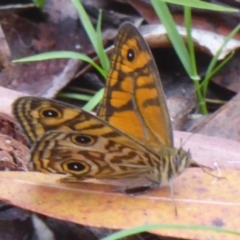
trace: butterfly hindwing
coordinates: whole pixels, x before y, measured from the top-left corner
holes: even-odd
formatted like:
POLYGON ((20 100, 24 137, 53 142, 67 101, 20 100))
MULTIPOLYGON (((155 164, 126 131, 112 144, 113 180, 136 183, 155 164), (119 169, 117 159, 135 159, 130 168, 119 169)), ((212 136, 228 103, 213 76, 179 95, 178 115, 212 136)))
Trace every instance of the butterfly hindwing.
POLYGON ((56 173, 69 174, 79 180, 87 178, 107 179, 130 178, 136 178, 148 173, 151 169, 150 162, 152 157, 146 152, 137 150, 100 136, 85 134, 75 131, 49 131, 40 138, 33 146, 31 153, 30 161, 33 163, 33 168, 39 171, 56 173))

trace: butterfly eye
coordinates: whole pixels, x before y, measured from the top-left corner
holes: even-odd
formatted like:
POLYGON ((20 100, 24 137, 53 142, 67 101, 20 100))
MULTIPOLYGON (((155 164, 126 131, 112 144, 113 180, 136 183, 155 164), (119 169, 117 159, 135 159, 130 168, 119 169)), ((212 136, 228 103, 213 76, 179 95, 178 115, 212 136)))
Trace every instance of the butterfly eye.
POLYGON ((133 49, 129 49, 127 53, 127 57, 128 61, 132 62, 133 61, 135 57, 135 53, 133 49))
POLYGON ((173 158, 173 162, 175 166, 179 167, 180 166, 182 161, 182 157, 178 154, 176 154, 173 158))
POLYGON ((190 158, 190 157, 189 153, 182 150, 183 149, 178 149, 178 150, 175 154, 173 158, 173 161, 174 165, 178 167, 179 171, 182 171, 188 163, 190 158), (182 170, 181 169, 182 167, 182 170))
POLYGON ((93 137, 92 137, 85 135, 76 135, 78 136, 73 136, 73 139, 72 140, 79 145, 83 145, 88 146, 86 145, 91 145, 95 142, 93 137))
POLYGON ((42 117, 47 118, 57 118, 61 117, 61 113, 55 109, 49 108, 45 109, 43 109, 40 113, 42 117))

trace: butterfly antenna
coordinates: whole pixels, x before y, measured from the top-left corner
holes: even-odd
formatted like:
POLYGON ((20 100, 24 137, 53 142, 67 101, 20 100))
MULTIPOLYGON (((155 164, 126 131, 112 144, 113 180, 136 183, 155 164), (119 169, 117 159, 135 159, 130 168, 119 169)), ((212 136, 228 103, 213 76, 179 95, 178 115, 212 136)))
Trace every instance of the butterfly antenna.
MULTIPOLYGON (((212 174, 205 169, 208 168, 209 170, 213 170, 213 168, 203 165, 200 164, 194 161, 193 161, 191 162, 189 167, 196 167, 200 168, 206 173, 211 176, 215 178, 213 181, 216 181, 216 179, 226 179, 226 178, 221 176, 221 172, 217 164, 217 162, 214 163, 214 165, 218 172, 218 176, 217 176, 213 174, 212 174)), ((190 136, 189 136, 183 141, 182 137, 180 140, 180 149, 183 148, 184 144, 196 133, 206 124, 204 123, 203 123, 199 125, 193 130, 195 131, 191 133, 190 136)))
POLYGON ((203 122, 196 126, 191 129, 191 133, 190 136, 189 136, 183 141, 181 141, 181 147, 183 147, 188 140, 189 142, 189 139, 193 137, 193 135, 197 133, 206 125, 206 121, 203 121, 203 122))
POLYGON ((192 137, 193 137, 193 136, 196 132, 192 133, 191 132, 190 136, 188 136, 184 141, 181 137, 180 142, 180 148, 182 149, 188 140, 192 137))

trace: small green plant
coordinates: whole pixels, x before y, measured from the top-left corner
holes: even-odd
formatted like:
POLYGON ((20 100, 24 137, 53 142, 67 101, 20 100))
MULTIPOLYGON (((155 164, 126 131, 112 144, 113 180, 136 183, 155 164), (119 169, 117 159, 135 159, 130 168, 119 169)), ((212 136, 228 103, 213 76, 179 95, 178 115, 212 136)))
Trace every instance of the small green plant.
POLYGON ((211 78, 226 62, 228 62, 233 55, 233 53, 228 56, 221 64, 217 65, 217 60, 223 49, 226 45, 234 36, 240 29, 240 24, 233 30, 225 40, 222 45, 217 52, 217 53, 212 59, 207 70, 204 78, 202 80, 199 76, 197 72, 197 68, 192 36, 191 35, 192 23, 192 19, 191 8, 199 8, 207 10, 219 11, 230 12, 236 12, 237 10, 220 6, 206 2, 198 0, 150 0, 159 18, 165 27, 169 38, 180 60, 186 71, 190 77, 193 81, 197 98, 198 100, 200 111, 203 114, 207 114, 206 97, 208 85, 211 78), (184 6, 184 17, 185 25, 187 36, 187 44, 185 45, 180 35, 177 30, 172 16, 166 3, 166 2, 184 6))
MULTIPOLYGON (((235 9, 223 7, 198 0, 151 0, 153 6, 157 14, 166 28, 169 37, 186 71, 194 82, 196 94, 199 104, 200 110, 203 114, 207 113, 206 101, 205 101, 208 84, 211 77, 231 58, 233 54, 230 54, 220 65, 216 65, 218 57, 226 44, 240 29, 240 23, 226 39, 216 55, 212 60, 208 68, 204 79, 203 80, 198 77, 193 42, 191 35, 191 7, 217 11, 228 11, 232 12, 236 11, 235 9), (174 21, 168 8, 166 2, 184 6, 184 15, 187 34, 187 47, 184 43, 176 28, 174 21)), ((45 53, 13 61, 16 62, 39 61, 60 58, 69 58, 81 60, 89 63, 106 79, 110 67, 110 63, 103 46, 101 34, 101 27, 102 15, 100 11, 96 30, 93 26, 80 0, 71 0, 78 11, 82 24, 100 60, 100 65, 97 65, 92 59, 85 55, 76 52, 66 51, 62 51, 45 53)), ((79 94, 77 98, 83 100, 90 99, 87 104, 83 108, 86 110, 91 110, 101 101, 103 94, 103 89, 101 89, 92 97, 79 94)), ((74 93, 71 97, 75 98, 74 93)))

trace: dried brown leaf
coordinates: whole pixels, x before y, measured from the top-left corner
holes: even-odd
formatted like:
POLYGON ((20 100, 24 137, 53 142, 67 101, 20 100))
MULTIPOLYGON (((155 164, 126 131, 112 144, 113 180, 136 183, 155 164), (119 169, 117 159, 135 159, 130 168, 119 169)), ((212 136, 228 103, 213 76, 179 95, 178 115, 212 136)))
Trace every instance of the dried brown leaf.
MULTIPOLYGON (((100 184, 85 182, 74 184, 64 184, 57 181, 61 175, 46 175, 41 173, 27 172, 0 172, 0 198, 20 207, 60 219, 70 221, 81 224, 116 229, 123 229, 143 224, 161 223, 178 224, 194 224, 212 226, 218 226, 233 229, 237 229, 239 224, 238 219, 240 212, 239 192, 238 183, 240 181, 239 154, 239 143, 229 140, 204 136, 195 134, 187 142, 184 147, 190 148, 194 158, 198 162, 212 167, 214 162, 217 161, 222 174, 226 179, 213 181, 213 177, 205 173, 200 169, 188 169, 174 181, 174 198, 177 205, 178 213, 178 217, 174 213, 174 208, 168 187, 162 187, 151 191, 145 194, 132 197, 123 193, 117 192, 119 187, 104 184, 100 184)), ((199 238, 204 239, 206 235, 216 237, 216 234, 212 234, 193 231, 159 230, 158 233, 171 236, 199 238)), ((188 138, 190 135, 186 133, 177 133, 177 140, 188 138)), ((212 174, 218 174, 211 171, 212 174)))

